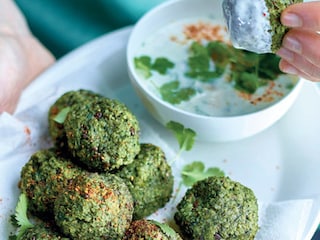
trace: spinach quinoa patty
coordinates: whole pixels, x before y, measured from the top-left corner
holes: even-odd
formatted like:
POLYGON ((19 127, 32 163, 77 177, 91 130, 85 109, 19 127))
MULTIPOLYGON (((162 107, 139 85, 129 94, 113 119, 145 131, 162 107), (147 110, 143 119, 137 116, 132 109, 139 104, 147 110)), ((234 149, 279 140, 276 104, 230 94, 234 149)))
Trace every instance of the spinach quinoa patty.
POLYGON ((129 227, 132 220, 133 208, 133 202, 132 197, 126 185, 122 179, 113 174, 105 173, 106 174, 90 173, 86 173, 77 176, 68 186, 66 190, 57 197, 54 206, 54 214, 56 223, 63 233, 73 239, 89 240, 96 239, 105 239, 118 240, 122 238, 125 232, 129 227))
POLYGON ((119 171, 115 173, 123 179, 129 188, 134 200, 134 219, 140 219, 146 217, 165 205, 169 200, 172 194, 174 181, 170 165, 167 163, 165 154, 160 147, 147 143, 142 143, 140 146, 140 151, 131 164, 125 166, 119 171))
POLYGON ((192 188, 188 189, 185 195, 177 206, 177 211, 174 216, 175 220, 184 234, 192 239, 197 240, 227 239, 234 240, 249 240, 254 238, 258 230, 258 207, 257 200, 252 190, 237 182, 233 181, 228 177, 210 177, 194 184, 192 188))
POLYGON ((72 155, 90 170, 103 172, 117 169, 124 165, 131 163, 140 150, 139 137, 140 130, 138 122, 136 118, 128 109, 124 104, 112 99, 102 98, 102 99, 91 101, 86 104, 78 104, 71 107, 64 122, 64 127, 66 132, 68 147, 72 155))
POLYGON ((156 240, 182 240, 178 233, 177 233, 169 226, 163 223, 160 223, 156 221, 152 220, 140 219, 142 220, 137 220, 132 222, 129 229, 126 231, 125 235, 122 240, 141 240, 145 239, 156 240))
POLYGON ((49 133, 56 147, 62 148, 66 148, 67 144, 66 135, 63 122, 66 115, 70 108, 76 104, 80 104, 85 105, 90 101, 104 97, 89 90, 79 89, 80 90, 66 92, 56 100, 54 104, 50 107, 48 115, 49 133))
POLYGON ((48 217, 52 216, 53 204, 58 194, 68 185, 69 181, 82 172, 82 170, 69 160, 61 157, 54 147, 50 149, 46 149, 40 150, 31 155, 30 160, 22 167, 19 185, 21 192, 25 193, 28 199, 29 204, 28 209, 34 214, 41 217, 48 217))

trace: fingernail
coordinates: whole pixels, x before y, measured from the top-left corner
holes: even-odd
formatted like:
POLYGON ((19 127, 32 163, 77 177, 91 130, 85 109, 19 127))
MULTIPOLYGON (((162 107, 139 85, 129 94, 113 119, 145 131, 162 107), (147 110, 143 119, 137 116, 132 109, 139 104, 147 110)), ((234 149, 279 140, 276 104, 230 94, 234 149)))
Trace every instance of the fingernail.
POLYGON ((301 54, 302 52, 302 48, 300 42, 294 38, 290 36, 286 36, 283 40, 283 43, 282 43, 284 47, 296 53, 301 54))
POLYGON ((288 74, 296 75, 298 74, 298 70, 294 67, 290 65, 285 65, 287 66, 281 67, 281 71, 288 74))
POLYGON ((301 27, 302 25, 302 21, 301 17, 296 14, 292 13, 287 13, 283 15, 281 19, 282 20, 282 24, 289 27, 301 27))
POLYGON ((282 58, 289 62, 292 62, 294 57, 293 55, 295 55, 292 52, 285 48, 280 48, 277 52, 276 54, 282 58))

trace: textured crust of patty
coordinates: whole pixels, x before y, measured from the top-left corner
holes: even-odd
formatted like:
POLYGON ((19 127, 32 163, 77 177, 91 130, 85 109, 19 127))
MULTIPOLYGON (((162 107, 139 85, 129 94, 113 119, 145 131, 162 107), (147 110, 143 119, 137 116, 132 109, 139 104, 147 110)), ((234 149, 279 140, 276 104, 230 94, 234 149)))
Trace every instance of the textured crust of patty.
POLYGON ((221 239, 248 240, 253 240, 258 230, 258 207, 257 200, 252 190, 237 182, 233 181, 227 177, 210 177, 194 184, 192 188, 188 189, 185 195, 178 205, 174 217, 177 223, 185 234, 192 239, 200 239, 204 240, 221 239))
POLYGON ((49 216, 52 214, 53 204, 58 194, 68 185, 69 181, 82 172, 83 171, 70 161, 59 157, 54 149, 44 149, 36 152, 32 155, 27 163, 22 168, 19 186, 22 192, 26 194, 29 203, 28 208, 33 214, 40 216, 49 216))
POLYGON ((106 174, 89 173, 78 176, 68 187, 67 190, 60 194, 55 201, 54 210, 54 214, 56 223, 60 228, 64 234, 74 239, 116 239, 121 239, 125 232, 129 227, 132 219, 133 207, 133 202, 131 194, 122 179, 112 174, 106 174))
POLYGON ((284 35, 288 32, 289 28, 282 25, 280 19, 282 11, 286 9, 289 5, 303 2, 303 0, 276 0, 278 1, 272 0, 265 0, 270 16, 270 20, 272 31, 272 43, 271 48, 272 52, 275 52, 280 49, 284 35))
POLYGON ((140 220, 137 220, 132 222, 129 229, 127 230, 123 239, 124 240, 140 240, 144 239, 161 240, 182 240, 182 238, 172 229, 169 226, 165 225, 165 228, 170 230, 170 236, 162 230, 160 226, 165 224, 161 224, 155 221, 143 219, 140 220))
POLYGON ((64 128, 64 124, 59 122, 55 121, 55 117, 65 109, 74 105, 79 104, 86 105, 88 101, 91 101, 97 99, 102 98, 102 96, 89 90, 80 89, 80 90, 66 92, 62 96, 58 98, 54 104, 50 107, 48 115, 49 129, 49 133, 56 146, 60 148, 66 148, 67 144, 66 136, 64 128))
POLYGON ((161 148, 152 144, 141 144, 141 150, 132 163, 124 167, 118 172, 116 174, 126 181, 134 200, 134 204, 135 208, 134 213, 134 219, 140 219, 146 217, 165 205, 169 200, 172 194, 174 181, 170 165, 167 163, 165 155, 161 148))
POLYGON ((71 108, 65 120, 64 125, 66 132, 69 149, 74 156, 90 170, 99 171, 111 171, 119 168, 124 165, 131 163, 140 150, 139 137, 140 130, 138 122, 136 118, 128 109, 125 105, 116 100, 108 99, 102 99, 90 102, 86 105, 82 105, 78 104, 71 108))

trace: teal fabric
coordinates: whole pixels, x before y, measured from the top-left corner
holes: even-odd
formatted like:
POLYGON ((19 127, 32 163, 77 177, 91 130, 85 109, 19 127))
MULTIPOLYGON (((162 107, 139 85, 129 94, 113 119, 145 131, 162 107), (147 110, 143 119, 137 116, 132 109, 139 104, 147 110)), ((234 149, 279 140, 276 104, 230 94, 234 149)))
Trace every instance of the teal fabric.
POLYGON ((30 0, 16 0, 16 2, 24 14, 32 31, 45 46, 58 58, 91 40, 104 34, 123 27, 134 24, 142 15, 155 6, 166 0, 30 0))

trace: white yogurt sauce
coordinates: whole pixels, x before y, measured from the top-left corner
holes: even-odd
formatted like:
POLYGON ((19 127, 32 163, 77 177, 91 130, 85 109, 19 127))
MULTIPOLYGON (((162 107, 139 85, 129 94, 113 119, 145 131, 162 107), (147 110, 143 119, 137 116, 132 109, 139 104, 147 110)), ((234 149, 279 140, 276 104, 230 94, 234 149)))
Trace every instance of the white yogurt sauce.
POLYGON ((187 40, 183 32, 186 25, 191 24, 196 24, 200 22, 205 23, 209 23, 213 26, 221 26, 221 33, 224 37, 225 41, 229 41, 224 23, 215 20, 209 18, 194 18, 172 23, 158 30, 143 43, 140 49, 137 49, 135 56, 147 55, 153 58, 164 57, 175 63, 174 69, 170 69, 166 75, 161 75, 157 72, 153 72, 152 77, 143 81, 147 86, 157 97, 161 98, 159 91, 159 87, 165 83, 170 82, 174 80, 179 79, 181 87, 192 87, 197 90, 197 94, 188 101, 185 101, 175 106, 185 111, 206 116, 236 116, 254 112, 267 107, 273 104, 279 100, 290 91, 289 85, 295 85, 297 78, 286 75, 282 75, 275 81, 270 81, 270 84, 259 88, 254 94, 250 95, 239 92, 234 87, 225 77, 225 75, 209 83, 193 80, 185 76, 187 65, 188 49, 193 40, 187 40))
POLYGON ((258 53, 266 53, 271 52, 272 38, 271 27, 270 23, 269 12, 265 2, 265 0, 224 0, 223 3, 224 16, 225 16, 232 44, 237 48, 244 49, 258 53))

